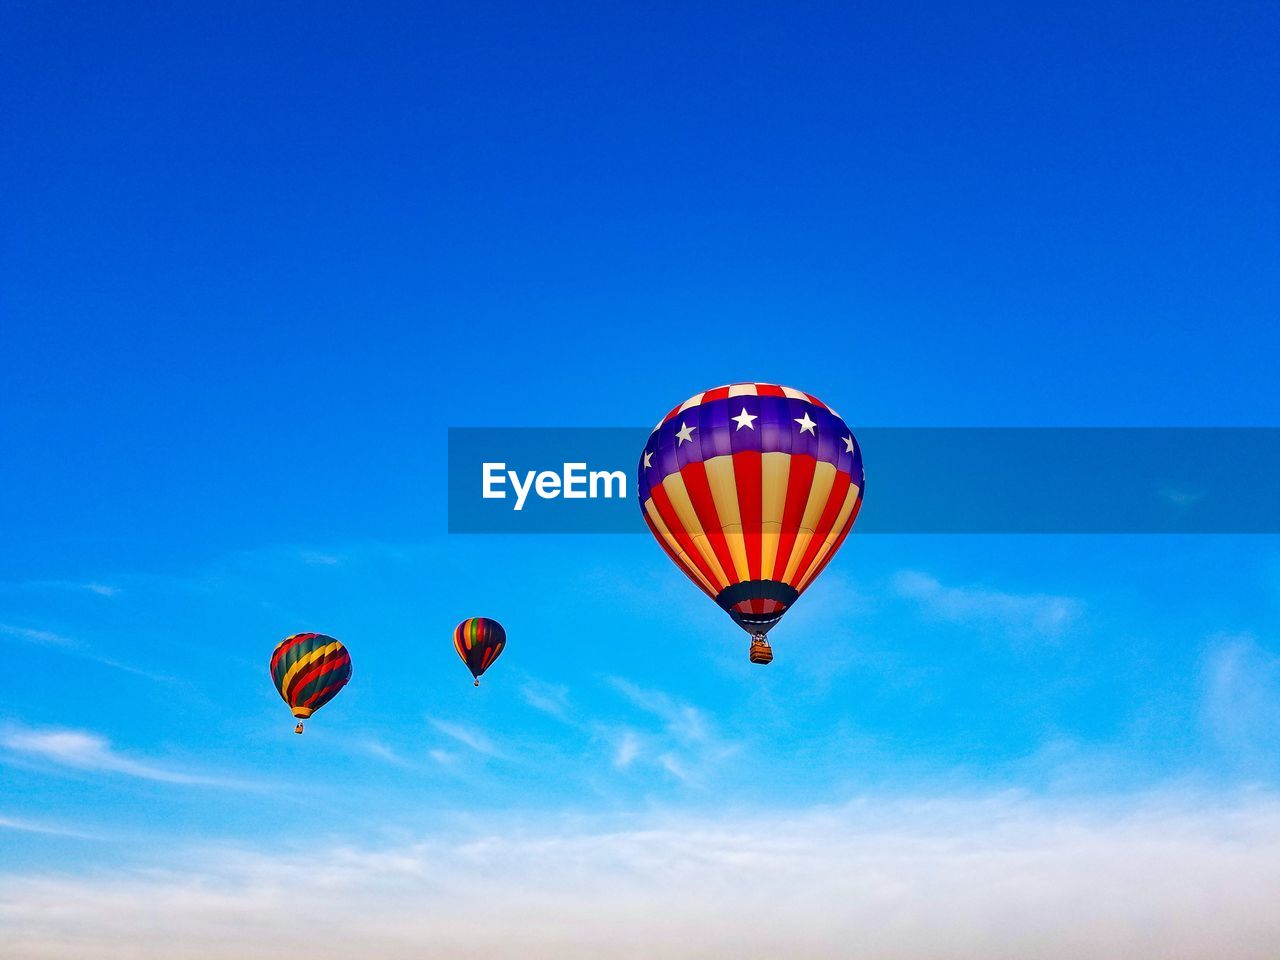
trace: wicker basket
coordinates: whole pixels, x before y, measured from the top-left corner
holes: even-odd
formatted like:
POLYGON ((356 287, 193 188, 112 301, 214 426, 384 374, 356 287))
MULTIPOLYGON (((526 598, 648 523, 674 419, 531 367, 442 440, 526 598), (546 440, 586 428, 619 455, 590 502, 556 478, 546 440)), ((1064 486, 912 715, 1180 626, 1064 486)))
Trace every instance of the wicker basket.
POLYGON ((750 649, 750 662, 763 665, 770 663, 773 659, 771 647, 763 635, 758 635, 752 638, 750 649))

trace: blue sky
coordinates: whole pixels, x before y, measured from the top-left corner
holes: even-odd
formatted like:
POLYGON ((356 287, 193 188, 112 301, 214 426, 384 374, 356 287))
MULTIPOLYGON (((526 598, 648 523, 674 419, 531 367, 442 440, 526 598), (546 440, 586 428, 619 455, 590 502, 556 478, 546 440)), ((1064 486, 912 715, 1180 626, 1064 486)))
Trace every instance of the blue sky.
POLYGON ((21 956, 175 956, 270 956, 291 896, 379 920, 346 935, 382 956, 499 956, 518 937, 532 955, 752 955, 786 934, 812 956, 928 955, 942 943, 997 957, 990 932, 1011 911, 1030 918, 999 949, 1087 955, 1101 943, 1161 955, 1151 916, 1176 944, 1217 956, 1267 953, 1280 931, 1250 890, 1274 888, 1280 824, 1280 551, 1273 537, 856 536, 774 634, 778 659, 765 671, 746 664, 741 633, 673 568, 648 536, 447 536, 445 434, 449 426, 647 426, 694 391, 745 378, 792 384, 821 396, 858 426, 1277 425, 1277 14, 1263 5, 935 5, 557 5, 103 7, 5 4, 0 10, 0 634, 0 929, 21 956), (356 676, 299 739, 265 672, 275 642, 309 628, 348 642, 356 676), (511 645, 478 692, 451 650, 450 628, 475 613, 503 620, 511 645), (774 891, 769 925, 712 920, 739 899, 745 876, 774 891), (501 896, 511 912, 481 935, 469 890, 501 896), (679 945, 636 925, 647 908, 672 917, 679 945), (818 883, 844 919, 795 894, 818 883))

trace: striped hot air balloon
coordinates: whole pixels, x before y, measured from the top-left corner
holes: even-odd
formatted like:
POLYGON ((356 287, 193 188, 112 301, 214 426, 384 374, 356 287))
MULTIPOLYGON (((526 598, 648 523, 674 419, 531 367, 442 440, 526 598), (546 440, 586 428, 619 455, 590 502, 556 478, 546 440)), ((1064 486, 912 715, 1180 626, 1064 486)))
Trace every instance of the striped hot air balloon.
MULTIPOLYGON (((343 644, 334 638, 319 633, 300 633, 286 638, 277 645, 271 658, 270 673, 277 690, 300 722, 333 699, 352 676, 351 658, 343 644)), ((302 733, 304 724, 298 722, 294 732, 302 733)))
POLYGON ((773 658, 765 636, 828 563, 852 528, 862 501, 864 479, 861 452, 847 423, 815 396, 787 387, 762 383, 736 383, 697 394, 669 412, 649 436, 638 466, 638 495, 644 518, 655 538, 680 569, 753 637, 751 660, 764 664, 773 658))
POLYGON ((455 650, 471 672, 475 680, 475 686, 479 687, 479 678, 501 654, 505 646, 506 636, 504 628, 495 620, 484 617, 469 618, 458 624, 454 631, 453 638, 455 650))

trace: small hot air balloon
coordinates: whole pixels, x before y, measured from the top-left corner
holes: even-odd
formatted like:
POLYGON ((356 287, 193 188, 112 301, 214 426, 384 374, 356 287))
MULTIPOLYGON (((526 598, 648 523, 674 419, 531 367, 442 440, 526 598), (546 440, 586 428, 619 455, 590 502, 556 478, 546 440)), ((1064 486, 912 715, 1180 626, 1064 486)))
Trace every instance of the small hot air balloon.
POLYGON ((304 731, 302 722, 331 700, 352 677, 351 657, 342 643, 331 637, 316 633, 300 633, 286 638, 277 645, 271 658, 270 669, 272 679, 278 691, 299 721, 294 732, 300 734, 304 731))
POLYGON ((862 502, 864 477, 861 452, 847 424, 817 397, 792 388, 762 383, 737 383, 700 393, 670 411, 649 436, 638 466, 638 498, 646 522, 663 549, 682 571, 751 635, 750 661, 766 664, 773 659, 766 635, 830 561, 852 528, 862 502))
POLYGON ((479 678, 500 655, 505 647, 506 637, 504 628, 495 620, 484 617, 473 617, 463 621, 456 627, 453 636, 455 650, 476 679, 474 685, 478 687, 480 683, 479 678))

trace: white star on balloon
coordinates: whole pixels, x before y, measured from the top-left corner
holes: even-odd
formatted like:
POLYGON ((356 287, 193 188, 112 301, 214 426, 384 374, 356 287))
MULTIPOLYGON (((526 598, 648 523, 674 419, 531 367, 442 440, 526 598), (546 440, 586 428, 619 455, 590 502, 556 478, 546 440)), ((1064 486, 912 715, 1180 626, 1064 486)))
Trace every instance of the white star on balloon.
POLYGON ((800 433, 808 432, 816 437, 816 430, 815 432, 816 423, 810 419, 806 410, 802 418, 796 418, 794 422, 800 425, 800 433))
POLYGON ((753 422, 758 416, 749 414, 744 406, 740 414, 737 417, 729 418, 738 424, 737 430, 741 430, 744 427, 754 430, 753 422))
POLYGON ((651 468, 652 452, 645 451, 643 458, 643 464, 644 468, 651 468))
POLYGON ((846 452, 850 453, 854 453, 854 445, 853 440, 851 436, 844 438, 844 442, 846 447, 846 452))
POLYGON ((682 421, 681 429, 676 434, 678 441, 678 446, 684 442, 692 440, 692 431, 698 428, 694 427, 690 427, 682 421))

